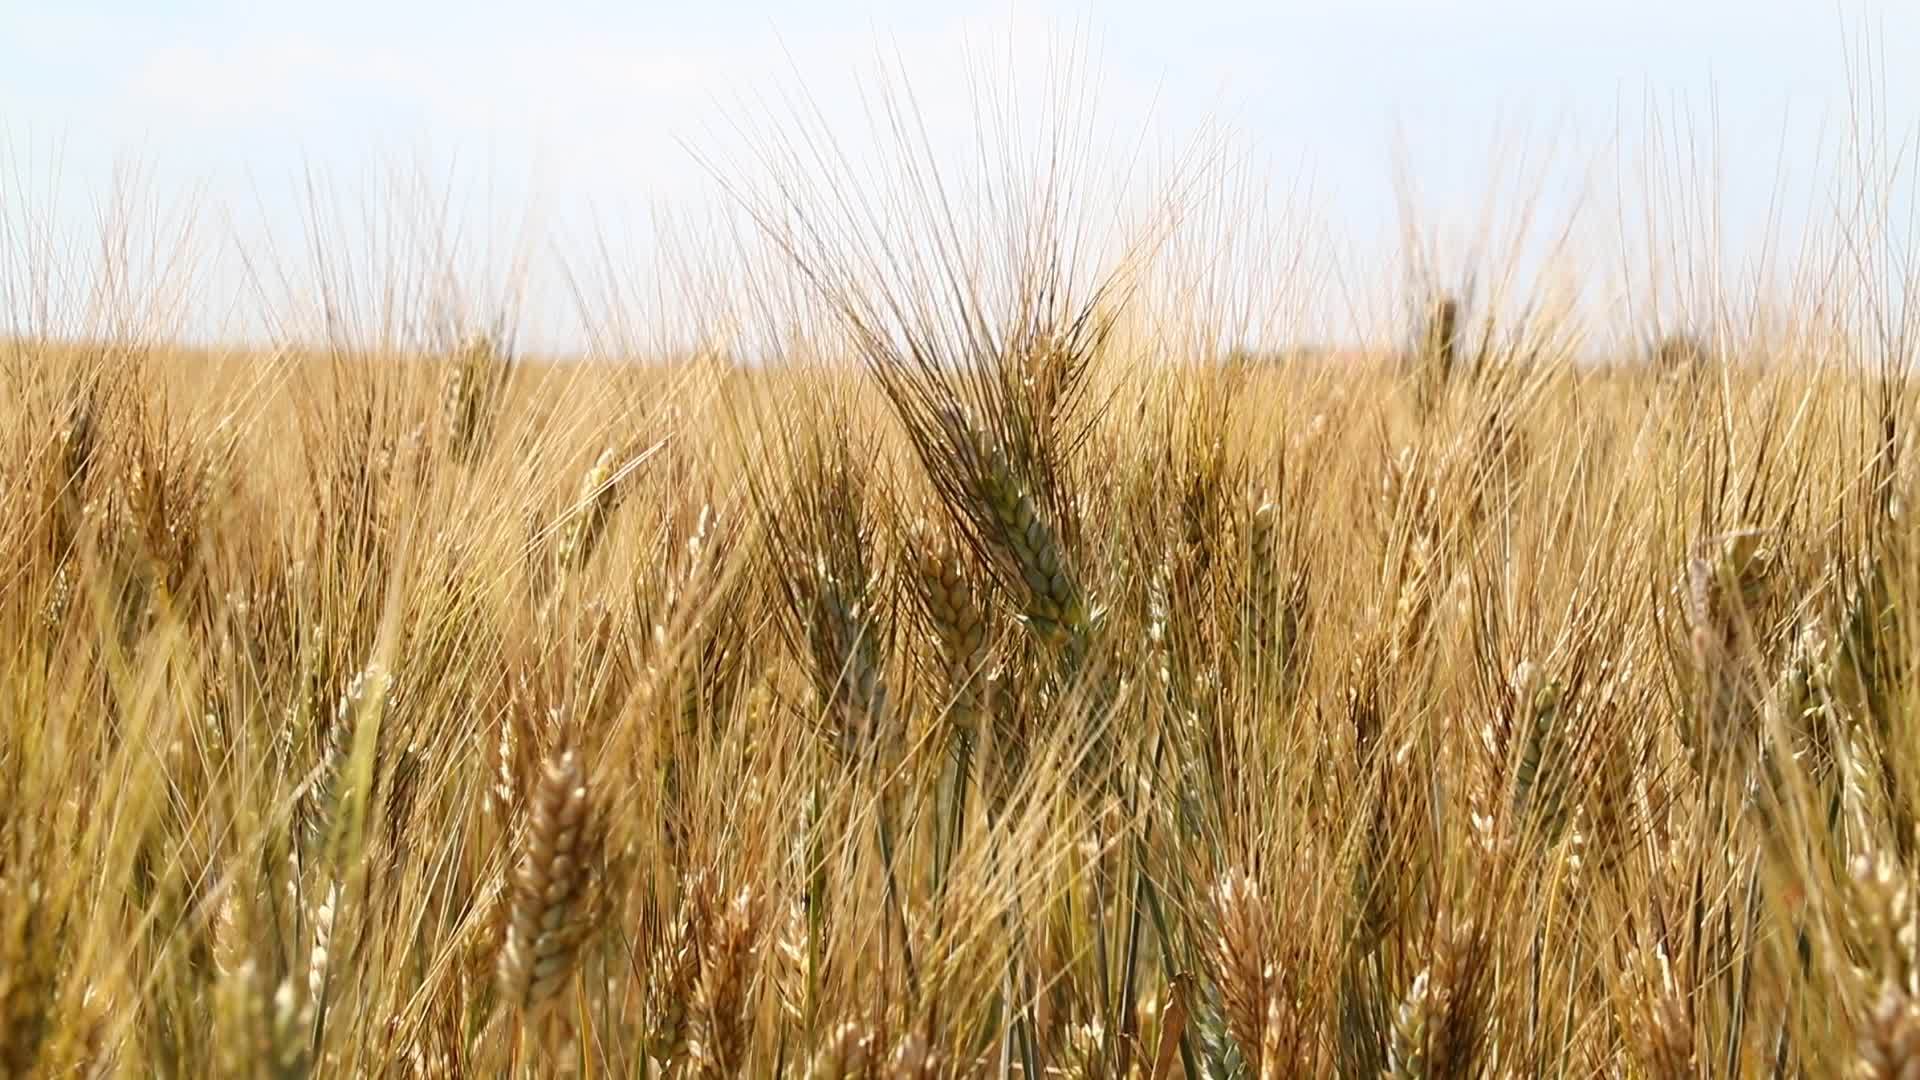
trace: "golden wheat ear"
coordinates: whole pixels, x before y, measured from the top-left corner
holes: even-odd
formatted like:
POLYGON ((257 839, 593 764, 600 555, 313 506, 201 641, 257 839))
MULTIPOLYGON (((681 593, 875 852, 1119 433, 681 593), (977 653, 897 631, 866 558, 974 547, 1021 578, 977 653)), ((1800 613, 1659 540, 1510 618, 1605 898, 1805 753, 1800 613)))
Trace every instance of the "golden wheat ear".
POLYGON ((441 421, 449 449, 454 459, 462 464, 473 464, 483 455, 498 425, 498 414, 516 368, 516 361, 496 335, 474 335, 462 344, 447 363, 442 385, 441 421))
POLYGON ((592 893, 599 868, 596 811, 579 758, 571 749, 557 752, 544 765, 530 802, 529 815, 512 881, 512 900, 506 937, 499 956, 498 979, 501 1001, 526 1016, 535 1014, 554 1000, 573 972, 582 946, 596 928, 592 893))
POLYGON ((694 995, 693 1033, 687 1051, 698 1076, 718 1078, 741 1075, 747 1061, 751 1024, 748 1010, 749 996, 759 967, 766 924, 764 899, 756 887, 749 885, 736 890, 720 910, 710 915, 701 973, 694 995))
POLYGON ((961 559, 943 538, 921 521, 908 535, 909 556, 913 559, 915 590, 939 651, 938 671, 948 698, 947 719, 956 729, 970 726, 980 707, 981 685, 987 660, 988 625, 981 601, 961 559))

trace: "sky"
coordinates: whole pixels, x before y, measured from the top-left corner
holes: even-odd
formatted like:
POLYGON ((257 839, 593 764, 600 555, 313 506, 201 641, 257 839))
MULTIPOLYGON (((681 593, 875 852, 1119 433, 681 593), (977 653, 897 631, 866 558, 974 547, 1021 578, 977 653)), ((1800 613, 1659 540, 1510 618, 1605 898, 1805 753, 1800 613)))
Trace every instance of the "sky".
POLYGON ((1354 264, 1393 262, 1408 192, 1436 258, 1458 274, 1487 221, 1516 222, 1536 189, 1545 220, 1573 214, 1605 188, 1611 209, 1587 209, 1602 234, 1628 217, 1626 188, 1658 189, 1671 229, 1702 228, 1671 184, 1711 185, 1722 229, 1740 253, 1831 208, 1821 177, 1846 161, 1847 119, 1865 114, 1895 149, 1920 126, 1920 5, 1908 0, 1210 0, 944 4, 774 0, 280 3, 0 0, 0 294, 14 323, 81 321, 101 288, 102 234, 124 238, 121 310, 206 335, 286 332, 329 291, 376 294, 396 267, 436 261, 459 267, 462 318, 478 318, 514 294, 525 334, 562 346, 578 344, 620 296, 670 322, 686 259, 663 256, 663 220, 684 249, 723 199, 710 164, 740 160, 741 128, 773 123, 804 101, 833 133, 864 130, 880 70, 904 74, 941 152, 968 153, 982 72, 1014 72, 1007 99, 1022 102, 1051 58, 1078 56, 1094 113, 1114 131, 1168 155, 1209 131, 1235 162, 1244 200, 1272 193, 1354 264))

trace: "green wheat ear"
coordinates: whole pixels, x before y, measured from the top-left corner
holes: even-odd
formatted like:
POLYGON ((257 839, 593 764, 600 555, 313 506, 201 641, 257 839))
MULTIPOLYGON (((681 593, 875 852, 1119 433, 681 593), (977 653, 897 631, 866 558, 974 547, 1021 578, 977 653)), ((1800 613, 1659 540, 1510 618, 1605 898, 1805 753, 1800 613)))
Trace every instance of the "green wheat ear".
POLYGON ((988 444, 978 430, 956 413, 947 420, 961 440, 961 454, 970 500, 969 514, 978 526, 987 551, 1011 580, 1019 606, 1019 620, 1042 642, 1076 666, 1084 660, 1098 616, 1069 566, 1055 530, 1046 521, 1028 485, 1021 479, 1004 447, 988 444))

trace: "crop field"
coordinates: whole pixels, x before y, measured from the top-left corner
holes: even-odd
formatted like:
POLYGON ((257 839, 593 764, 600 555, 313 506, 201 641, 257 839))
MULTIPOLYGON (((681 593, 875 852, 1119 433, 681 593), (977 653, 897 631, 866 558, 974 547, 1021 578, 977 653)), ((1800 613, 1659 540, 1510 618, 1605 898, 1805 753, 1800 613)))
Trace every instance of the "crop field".
MULTIPOLYGON (((1571 308, 1428 290, 1393 341, 1313 354, 1219 347, 1207 293, 1141 267, 1201 250, 1148 223, 1093 272, 1044 154, 948 194, 911 169, 908 197, 835 202, 829 180, 742 184, 739 205, 780 254, 752 299, 788 351, 748 361, 724 337, 677 357, 530 355, 504 333, 220 348, 131 333, 0 341, 0 939, 0 1076, 1583 1077, 1920 1076, 1920 657, 1911 606, 1920 584, 1912 286, 1869 214, 1841 227, 1764 319, 1740 296, 1707 296, 1696 329, 1632 327, 1659 346, 1619 347, 1571 308)), ((1231 233, 1232 206, 1182 219, 1231 233)), ((1206 191, 1172 183, 1169 206, 1204 203, 1206 191)))

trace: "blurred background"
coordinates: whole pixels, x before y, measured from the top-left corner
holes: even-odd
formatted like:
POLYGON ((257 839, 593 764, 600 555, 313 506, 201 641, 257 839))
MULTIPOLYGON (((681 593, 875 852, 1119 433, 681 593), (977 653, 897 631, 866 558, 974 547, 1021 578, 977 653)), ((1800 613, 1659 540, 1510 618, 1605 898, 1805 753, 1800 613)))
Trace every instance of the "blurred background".
POLYGON ((1316 279, 1259 319, 1252 336, 1347 338, 1394 323, 1412 263, 1451 283, 1504 263, 1538 278, 1561 256, 1582 269, 1581 303, 1605 311, 1635 274, 1654 277, 1679 306, 1703 267, 1765 283, 1867 189, 1885 203, 1849 226, 1896 245, 1913 216, 1908 172, 1920 94, 1920 5, 1897 0, 1617 0, 1605 3, 1191 0, 1186 3, 899 4, 834 2, 265 4, 10 3, 0 12, 0 272, 14 332, 98 333, 108 317, 195 340, 262 340, 350 322, 363 335, 426 333, 423 322, 509 320, 526 347, 562 351, 596 347, 617 311, 623 348, 668 348, 706 332, 685 314, 700 297, 724 291, 746 237, 719 179, 768 171, 770 146, 800 129, 834 133, 848 162, 886 162, 892 138, 874 130, 884 93, 909 89, 929 149, 958 161, 977 158, 983 115, 1014 126, 1052 107, 1090 135, 1085 157, 1115 177, 1188 165, 1218 197, 1208 227, 1244 227, 1253 307, 1290 275, 1316 279), (394 279, 429 282, 402 314, 371 315, 394 279))

